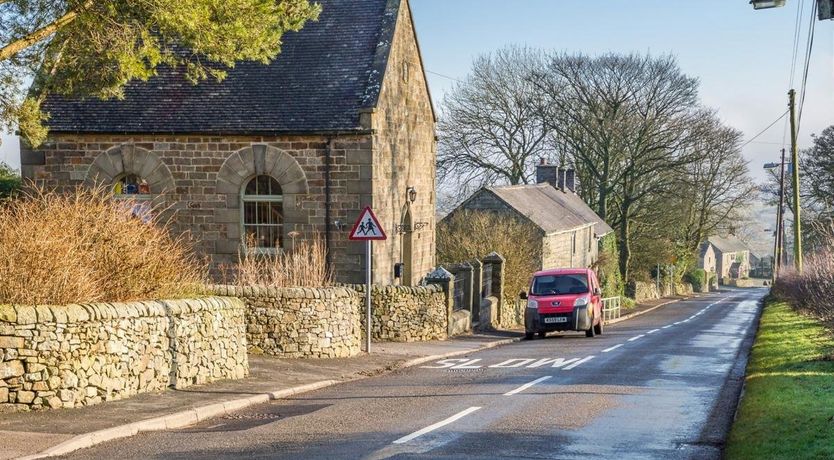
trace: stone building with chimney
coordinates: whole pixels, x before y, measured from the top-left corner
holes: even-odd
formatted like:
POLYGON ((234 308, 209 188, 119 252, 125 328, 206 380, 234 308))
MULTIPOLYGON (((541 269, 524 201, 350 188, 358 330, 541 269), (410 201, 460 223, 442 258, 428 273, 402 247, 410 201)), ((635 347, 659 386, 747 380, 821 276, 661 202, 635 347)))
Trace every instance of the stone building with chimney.
POLYGON ((539 269, 562 268, 584 268, 592 266, 599 258, 599 239, 614 231, 576 193, 576 171, 544 163, 537 166, 537 184, 485 187, 476 192, 443 219, 451 219, 455 214, 464 210, 505 213, 532 224, 538 229, 541 237, 542 253, 539 269))
POLYGON ((44 104, 51 136, 37 149, 22 147, 22 175, 42 185, 58 189, 97 184, 112 188, 116 199, 127 197, 171 213, 173 229, 193 236, 199 252, 209 257, 215 268, 236 262, 241 252, 275 253, 290 247, 295 242, 318 235, 325 240, 336 281, 358 282, 364 279, 364 244, 349 242, 347 233, 364 206, 373 206, 389 239, 374 244, 372 264, 375 282, 394 283, 394 264, 404 263, 402 285, 416 285, 435 263, 435 118, 408 0, 318 0, 323 9, 318 21, 308 23, 299 33, 286 33, 281 54, 270 64, 240 62, 222 82, 210 81, 191 86, 178 69, 164 68, 149 81, 128 83, 123 100, 84 100, 50 97, 44 104))

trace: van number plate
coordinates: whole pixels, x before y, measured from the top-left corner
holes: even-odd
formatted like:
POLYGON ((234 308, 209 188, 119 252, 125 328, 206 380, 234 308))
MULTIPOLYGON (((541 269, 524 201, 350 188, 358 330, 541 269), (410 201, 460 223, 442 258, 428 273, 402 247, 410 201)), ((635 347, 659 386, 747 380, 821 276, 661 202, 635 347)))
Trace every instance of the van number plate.
POLYGON ((544 318, 544 324, 561 323, 565 323, 569 320, 568 319, 567 317, 548 317, 544 318))

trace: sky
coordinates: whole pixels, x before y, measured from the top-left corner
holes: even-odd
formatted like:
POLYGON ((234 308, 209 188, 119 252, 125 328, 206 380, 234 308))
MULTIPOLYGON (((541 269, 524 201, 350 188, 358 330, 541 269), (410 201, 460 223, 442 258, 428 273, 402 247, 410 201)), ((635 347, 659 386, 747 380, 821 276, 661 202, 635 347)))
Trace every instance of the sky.
MULTIPOLYGON (((476 56, 513 44, 594 55, 603 52, 675 54, 684 72, 701 80, 701 100, 705 105, 714 108, 726 123, 742 131, 748 140, 786 111, 797 6, 804 4, 803 28, 807 26, 811 0, 789 0, 785 8, 755 11, 745 0, 410 0, 433 98, 438 106, 457 79, 465 78, 472 61, 476 56)), ((800 134, 800 147, 806 147, 811 143, 810 133, 817 133, 834 121, 834 21, 817 22, 800 134)), ((743 150, 756 180, 764 180, 763 162, 777 161, 785 136, 785 124, 780 122, 743 150)), ((5 135, 0 150, 0 160, 19 167, 18 141, 5 135)), ((795 87, 799 88, 806 35, 803 31, 795 87)))

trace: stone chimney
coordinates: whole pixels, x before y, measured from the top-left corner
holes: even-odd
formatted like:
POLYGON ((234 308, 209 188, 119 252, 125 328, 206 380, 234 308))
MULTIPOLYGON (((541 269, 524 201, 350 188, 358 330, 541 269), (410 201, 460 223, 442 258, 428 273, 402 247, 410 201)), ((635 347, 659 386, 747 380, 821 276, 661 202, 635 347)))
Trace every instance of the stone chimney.
POLYGON ((566 169, 558 166, 548 164, 545 158, 540 158, 540 163, 537 165, 536 174, 537 183, 548 183, 552 186, 564 192, 570 191, 576 193, 576 174, 574 169, 570 168, 566 169))
POLYGON ((536 182, 540 184, 543 183, 548 183, 554 187, 559 188, 563 181, 561 181, 561 169, 556 165, 547 164, 546 158, 540 158, 540 164, 537 165, 536 172, 536 182))
POLYGON ((564 187, 562 187, 563 192, 566 188, 567 189, 576 194, 576 173, 574 169, 570 168, 565 170, 564 181, 564 187))

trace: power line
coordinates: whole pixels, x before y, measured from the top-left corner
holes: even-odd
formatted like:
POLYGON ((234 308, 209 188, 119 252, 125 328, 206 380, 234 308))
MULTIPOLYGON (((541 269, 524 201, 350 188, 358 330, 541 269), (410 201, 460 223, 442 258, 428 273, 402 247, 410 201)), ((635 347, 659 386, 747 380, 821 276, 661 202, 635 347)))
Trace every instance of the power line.
POLYGON ((809 70, 814 41, 815 33, 817 2, 812 2, 809 28, 808 35, 802 83, 798 111, 796 132, 799 133, 800 129, 805 100, 809 70))
POLYGON ((460 83, 464 83, 464 82, 456 78, 446 75, 428 70, 424 71, 429 74, 430 74, 444 78, 460 83))
MULTIPOLYGON (((796 65, 799 49, 799 39, 801 34, 803 13, 805 0, 801 0, 797 2, 797 6, 794 31, 793 36, 792 56, 791 61, 791 68, 789 76, 789 83, 788 88, 793 88, 796 71, 796 65)), ((783 129, 782 147, 786 147, 786 142, 788 131, 788 121, 786 118, 783 129)))
POLYGON ((764 129, 747 141, 740 146, 740 148, 744 148, 746 146, 751 143, 760 136, 766 132, 777 123, 783 119, 789 112, 789 110, 787 110, 764 129))

